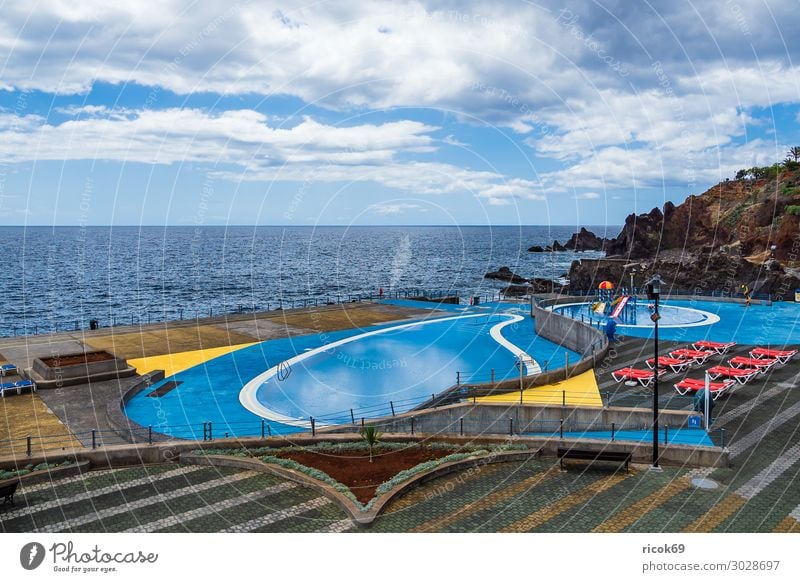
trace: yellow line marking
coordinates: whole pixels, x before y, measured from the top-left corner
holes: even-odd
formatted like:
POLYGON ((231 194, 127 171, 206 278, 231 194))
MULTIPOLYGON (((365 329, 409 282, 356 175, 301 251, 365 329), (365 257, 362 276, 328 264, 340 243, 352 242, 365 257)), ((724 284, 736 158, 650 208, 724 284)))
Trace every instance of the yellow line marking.
POLYGON ((794 518, 790 515, 788 515, 779 523, 776 526, 773 530, 773 532, 778 533, 790 533, 795 532, 800 533, 800 523, 794 518))
POLYGON ((156 370, 164 370, 166 378, 220 356, 225 355, 243 348, 253 345, 257 342, 182 352, 171 353, 129 360, 129 364, 137 369, 140 375, 156 370))
POLYGON ((461 519, 479 511, 505 501, 547 481, 559 473, 557 467, 552 467, 546 471, 532 476, 511 486, 497 491, 470 503, 453 512, 422 524, 411 530, 413 532, 428 532, 439 531, 461 519))
POLYGON ((709 511, 684 528, 682 532, 711 532, 746 503, 748 500, 736 494, 730 494, 709 509, 709 511))
POLYGON ((503 532, 526 532, 538 527, 569 509, 586 501, 612 487, 626 478, 624 475, 616 475, 601 479, 553 504, 543 508, 519 520, 508 525, 499 531, 503 532))
POLYGON ((679 493, 687 489, 690 484, 686 481, 682 479, 674 481, 636 502, 624 508, 594 528, 592 532, 619 532, 630 526, 647 513, 661 505, 679 493))
MULTIPOLYGON (((564 381, 524 390, 522 394, 522 404, 541 404, 560 405, 564 403, 569 406, 581 406, 602 407, 602 401, 594 372, 590 370, 564 381)), ((520 402, 520 392, 507 393, 477 398, 476 402, 520 402)))

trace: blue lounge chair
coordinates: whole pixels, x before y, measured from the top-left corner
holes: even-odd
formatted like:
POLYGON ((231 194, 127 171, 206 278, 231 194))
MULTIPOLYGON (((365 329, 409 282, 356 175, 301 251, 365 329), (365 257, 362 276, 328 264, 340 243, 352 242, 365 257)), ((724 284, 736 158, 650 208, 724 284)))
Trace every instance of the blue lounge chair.
POLYGON ((14 391, 18 396, 25 389, 29 389, 33 392, 36 392, 36 384, 31 380, 22 380, 15 382, 8 382, 0 384, 0 397, 5 397, 7 391, 14 391))
POLYGON ((0 365, 0 376, 6 376, 16 374, 18 373, 18 369, 16 365, 9 363, 0 365))

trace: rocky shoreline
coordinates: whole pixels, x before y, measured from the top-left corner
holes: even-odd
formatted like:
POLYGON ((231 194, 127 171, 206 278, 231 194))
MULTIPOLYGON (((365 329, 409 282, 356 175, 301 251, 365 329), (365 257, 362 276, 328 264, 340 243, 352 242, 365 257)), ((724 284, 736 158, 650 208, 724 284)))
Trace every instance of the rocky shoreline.
POLYGON ((570 283, 566 286, 541 278, 527 279, 505 267, 485 277, 506 281, 511 285, 505 291, 510 295, 555 291, 584 291, 596 288, 600 281, 609 280, 619 286, 630 286, 641 287, 657 272, 668 289, 697 294, 716 292, 733 296, 739 294, 742 285, 747 285, 753 293, 771 297, 776 300, 793 300, 795 289, 800 289, 800 164, 786 160, 782 164, 740 171, 735 180, 725 180, 699 196, 693 195, 677 206, 671 202, 642 215, 630 214, 617 237, 607 240, 583 228, 562 245, 558 240, 545 247, 531 246, 528 252, 561 252, 604 251, 605 258, 575 260, 567 275, 570 283))

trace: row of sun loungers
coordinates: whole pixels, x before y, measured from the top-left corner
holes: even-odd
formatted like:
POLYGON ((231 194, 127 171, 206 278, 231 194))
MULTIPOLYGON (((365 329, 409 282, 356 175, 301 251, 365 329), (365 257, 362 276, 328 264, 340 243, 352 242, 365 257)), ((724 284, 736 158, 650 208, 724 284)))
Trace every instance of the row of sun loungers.
POLYGON ((14 382, 8 382, 0 383, 0 397, 5 397, 7 392, 13 392, 19 395, 24 390, 36 391, 36 384, 31 380, 21 380, 14 382))
MULTIPOLYGON (((633 381, 638 383, 643 387, 649 387, 655 380, 657 372, 659 378, 670 370, 674 373, 683 373, 696 364, 703 365, 711 357, 725 354, 734 346, 736 342, 722 342, 700 341, 692 344, 692 348, 681 348, 673 350, 669 355, 650 358, 645 362, 649 369, 642 369, 627 367, 611 372, 616 382, 633 381)), ((737 383, 742 385, 767 372, 777 365, 784 365, 796 354, 798 350, 774 350, 766 348, 755 348, 749 352, 750 357, 736 356, 729 359, 728 366, 722 365, 711 366, 708 370, 710 380, 709 389, 715 400, 734 387, 737 383)), ((678 394, 685 395, 705 388, 705 379, 697 379, 685 378, 674 385, 678 394)))

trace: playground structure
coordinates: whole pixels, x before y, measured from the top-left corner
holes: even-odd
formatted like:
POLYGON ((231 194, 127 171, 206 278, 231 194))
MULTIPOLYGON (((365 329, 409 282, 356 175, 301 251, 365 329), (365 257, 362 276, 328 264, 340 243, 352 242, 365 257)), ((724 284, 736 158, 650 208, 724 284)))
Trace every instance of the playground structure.
POLYGON ((603 281, 598 287, 595 298, 591 305, 591 311, 599 316, 603 316, 612 319, 616 319, 623 323, 627 320, 634 317, 638 299, 636 295, 631 293, 626 289, 622 288, 615 290, 613 284, 607 281, 603 281))

